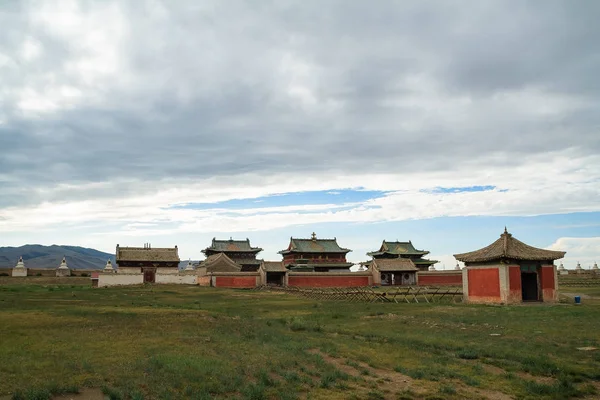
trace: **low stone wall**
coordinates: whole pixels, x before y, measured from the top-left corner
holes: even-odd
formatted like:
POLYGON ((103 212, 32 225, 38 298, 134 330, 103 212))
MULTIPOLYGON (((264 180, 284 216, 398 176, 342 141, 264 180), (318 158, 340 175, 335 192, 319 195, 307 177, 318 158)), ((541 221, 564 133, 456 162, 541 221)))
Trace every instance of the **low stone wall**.
POLYGON ((99 273, 97 280, 97 286, 100 287, 118 286, 143 284, 143 274, 125 274, 103 273, 99 273))
POLYGON ((417 274, 417 285, 422 286, 462 286, 463 283, 462 278, 462 270, 450 270, 448 271, 419 271, 417 274))
POLYGON ((287 286, 310 287, 360 287, 373 285, 373 275, 369 272, 289 272, 287 279, 287 286))
POLYGON ((159 274, 157 273, 155 277, 155 282, 158 284, 176 284, 197 285, 197 277, 192 274, 175 274, 171 273, 165 274, 159 274))

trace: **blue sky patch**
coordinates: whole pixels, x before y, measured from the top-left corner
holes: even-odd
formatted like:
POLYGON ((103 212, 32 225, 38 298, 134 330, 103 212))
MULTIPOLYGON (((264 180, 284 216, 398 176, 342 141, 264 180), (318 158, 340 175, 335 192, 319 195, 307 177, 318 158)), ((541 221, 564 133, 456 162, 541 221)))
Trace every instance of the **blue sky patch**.
POLYGON ((263 208, 310 205, 335 204, 359 203, 382 197, 388 192, 382 191, 374 191, 355 189, 344 189, 342 190, 334 190, 294 192, 247 199, 233 199, 225 201, 212 203, 191 203, 171 206, 170 209, 213 209, 217 208, 230 210, 243 209, 263 208))
POLYGON ((496 186, 488 185, 484 185, 482 186, 477 186, 455 187, 438 187, 431 189, 422 190, 423 192, 432 193, 450 193, 473 192, 479 192, 490 191, 496 189, 496 186))

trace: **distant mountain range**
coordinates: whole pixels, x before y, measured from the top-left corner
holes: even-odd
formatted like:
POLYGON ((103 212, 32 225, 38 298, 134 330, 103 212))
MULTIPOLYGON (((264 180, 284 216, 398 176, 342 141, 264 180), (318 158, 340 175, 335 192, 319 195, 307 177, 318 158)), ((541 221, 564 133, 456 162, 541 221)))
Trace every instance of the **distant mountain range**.
MULTIPOLYGON (((13 268, 17 263, 21 255, 27 268, 53 269, 59 266, 63 257, 66 257, 67 265, 72 269, 103 269, 108 259, 115 265, 115 255, 99 251, 94 249, 75 246, 59 245, 46 246, 34 244, 30 244, 18 247, 0 247, 0 268, 13 268)), ((179 265, 179 269, 183 269, 187 266, 188 260, 182 260, 179 265)), ((199 261, 192 260, 193 264, 199 261)))
POLYGON ((103 252, 93 249, 74 246, 58 245, 46 246, 34 244, 30 244, 19 247, 0 247, 0 268, 13 268, 21 255, 27 268, 57 268, 60 264, 64 256, 70 269, 100 269, 104 267, 109 258, 115 264, 115 255, 103 252))

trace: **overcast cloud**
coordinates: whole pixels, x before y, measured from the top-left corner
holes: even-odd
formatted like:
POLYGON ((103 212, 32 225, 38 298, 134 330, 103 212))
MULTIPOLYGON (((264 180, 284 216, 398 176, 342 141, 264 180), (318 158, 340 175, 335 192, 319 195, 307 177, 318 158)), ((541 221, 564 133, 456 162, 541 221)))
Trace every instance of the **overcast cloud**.
POLYGON ((382 221, 468 215, 526 215, 600 211, 600 30, 598 1, 260 1, 11 1, 0 4, 0 216, 0 231, 26 232, 60 224, 111 224, 111 231, 134 235, 265 230, 301 223, 382 221), (214 210, 170 209, 171 205, 265 196, 277 193, 360 187, 391 192, 386 196, 338 213, 333 206, 309 216, 303 214, 226 216, 214 210), (427 188, 491 185, 497 189, 480 193, 428 194, 427 188), (140 227, 139 223, 153 223, 151 229, 140 227))

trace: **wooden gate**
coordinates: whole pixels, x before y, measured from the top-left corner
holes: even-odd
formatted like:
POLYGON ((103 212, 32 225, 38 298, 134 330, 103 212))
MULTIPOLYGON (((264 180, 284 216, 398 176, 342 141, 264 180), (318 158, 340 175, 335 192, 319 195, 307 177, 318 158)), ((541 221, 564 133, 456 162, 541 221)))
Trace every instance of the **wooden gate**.
POLYGON ((155 283, 155 278, 156 268, 143 268, 143 271, 144 283, 155 283))

